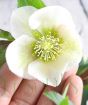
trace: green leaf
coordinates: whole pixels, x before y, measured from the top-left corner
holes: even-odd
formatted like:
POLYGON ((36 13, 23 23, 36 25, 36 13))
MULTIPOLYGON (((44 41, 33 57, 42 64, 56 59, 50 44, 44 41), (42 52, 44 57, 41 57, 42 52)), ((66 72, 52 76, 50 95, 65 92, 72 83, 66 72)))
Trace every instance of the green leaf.
POLYGON ((5 62, 5 54, 7 46, 12 42, 9 41, 0 41, 0 68, 5 62))
POLYGON ((7 40, 8 41, 13 41, 14 39, 9 32, 5 31, 4 31, 0 29, 0 38, 3 38, 7 40))
POLYGON ((58 93, 52 91, 50 92, 45 92, 44 95, 54 102, 56 105, 73 105, 73 104, 68 98, 66 95, 68 91, 69 85, 70 84, 68 84, 65 89, 63 93, 63 95, 61 95, 58 93))
POLYGON ((69 102, 69 101, 68 97, 66 97, 60 102, 61 103, 57 105, 70 105, 69 102))
POLYGON ((18 0, 18 7, 27 6, 33 6, 38 9, 45 7, 45 5, 43 1, 41 0, 18 0))
POLYGON ((4 40, 0 41, 0 48, 5 47, 6 47, 12 42, 10 41, 2 41, 4 40))
POLYGON ((5 60, 5 54, 6 48, 4 47, 0 47, 0 67, 4 64, 5 60))
POLYGON ((0 68, 5 62, 5 52, 7 47, 14 39, 9 32, 5 31, 4 31, 0 29, 0 38, 2 39, 2 38, 6 40, 4 40, 0 40, 0 68))
POLYGON ((70 101, 69 100, 66 95, 66 97, 64 97, 58 93, 57 93, 53 91, 49 92, 45 92, 44 95, 54 102, 56 105, 72 105, 74 104, 70 101))
POLYGON ((86 103, 88 100, 88 84, 85 88, 84 86, 83 92, 82 105, 86 105, 86 103))
POLYGON ((45 92, 44 95, 54 102, 54 103, 58 105, 58 103, 62 101, 63 97, 63 96, 60 95, 60 94, 53 91, 49 92, 45 92))
POLYGON ((86 58, 87 59, 83 58, 82 59, 79 65, 78 72, 78 73, 76 74, 81 75, 88 70, 88 59, 86 58))

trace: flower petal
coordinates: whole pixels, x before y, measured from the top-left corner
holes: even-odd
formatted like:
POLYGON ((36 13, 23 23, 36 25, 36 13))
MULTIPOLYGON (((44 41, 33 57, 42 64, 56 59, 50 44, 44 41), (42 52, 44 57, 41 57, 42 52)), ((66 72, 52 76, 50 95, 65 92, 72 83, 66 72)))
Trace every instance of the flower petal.
POLYGON ((67 55, 67 59, 71 62, 69 63, 73 62, 74 65, 74 61, 76 65, 77 64, 78 65, 82 58, 82 48, 83 50, 82 46, 82 42, 81 38, 77 32, 75 31, 77 30, 70 29, 62 25, 58 27, 58 31, 59 35, 58 37, 61 37, 63 39, 62 52, 63 54, 67 55))
POLYGON ((42 82, 48 85, 54 86, 58 86, 60 83, 64 74, 64 72, 65 72, 68 65, 68 63, 64 57, 65 56, 60 56, 58 60, 46 63, 43 62, 38 60, 35 61, 30 64, 29 63, 28 73, 32 76, 36 78, 42 82))
POLYGON ((19 8, 14 11, 13 12, 12 16, 11 17, 11 32, 14 38, 18 38, 20 36, 24 34, 27 34, 32 35, 30 33, 30 29, 28 24, 28 20, 31 14, 35 11, 37 10, 33 7, 29 6, 27 6, 19 8))
POLYGON ((6 60, 10 70, 15 74, 21 77, 28 78, 29 78, 28 71, 28 64, 32 62, 34 59, 32 56, 31 45, 31 44, 34 40, 34 39, 26 35, 24 35, 22 36, 10 44, 7 49, 6 54, 6 60))
POLYGON ((33 29, 49 28, 54 28, 59 26, 60 25, 64 25, 70 28, 75 28, 74 24, 72 20, 71 14, 64 8, 60 6, 50 6, 43 8, 39 10, 32 14, 30 18, 29 19, 29 26, 33 29))
POLYGON ((54 61, 47 63, 42 62, 38 60, 34 61, 33 63, 29 64, 29 68, 28 70, 30 75, 34 76, 36 78, 42 82, 49 85, 54 86, 58 86, 61 81, 64 74, 66 72, 69 70, 74 70, 72 69, 78 66, 80 61, 81 61, 82 55, 82 49, 80 37, 77 33, 77 32, 73 30, 73 31, 68 29, 68 28, 61 26, 60 26, 58 30, 60 35, 59 37, 62 37, 64 41, 62 47, 62 52, 58 57, 56 61, 54 61))

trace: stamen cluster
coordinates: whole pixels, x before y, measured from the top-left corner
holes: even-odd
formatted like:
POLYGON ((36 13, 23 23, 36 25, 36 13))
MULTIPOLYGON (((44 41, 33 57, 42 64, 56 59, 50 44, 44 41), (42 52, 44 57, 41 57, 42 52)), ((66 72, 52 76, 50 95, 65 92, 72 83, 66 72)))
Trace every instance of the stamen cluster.
POLYGON ((54 60, 56 60, 57 56, 59 56, 60 53, 62 49, 61 47, 60 38, 58 38, 54 37, 51 33, 50 35, 47 35, 40 37, 38 41, 36 41, 36 42, 33 49, 34 51, 34 55, 35 55, 40 59, 46 62, 54 60))

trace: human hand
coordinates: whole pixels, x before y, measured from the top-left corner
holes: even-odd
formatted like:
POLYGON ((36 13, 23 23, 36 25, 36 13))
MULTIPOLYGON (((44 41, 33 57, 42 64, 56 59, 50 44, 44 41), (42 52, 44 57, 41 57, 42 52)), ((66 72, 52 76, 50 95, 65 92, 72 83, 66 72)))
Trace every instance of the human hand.
POLYGON ((82 81, 79 77, 75 75, 77 70, 72 70, 68 73, 66 73, 63 80, 61 84, 57 87, 56 88, 44 85, 44 84, 37 80, 26 80, 18 77, 11 73, 8 69, 7 65, 6 64, 4 65, 3 66, 0 71, 0 105, 56 105, 46 97, 43 94, 46 90, 51 91, 52 91, 52 90, 57 92, 62 93, 64 89, 68 83, 70 84, 69 89, 67 94, 70 99, 75 105, 79 105, 81 104, 82 92, 83 86, 82 81))

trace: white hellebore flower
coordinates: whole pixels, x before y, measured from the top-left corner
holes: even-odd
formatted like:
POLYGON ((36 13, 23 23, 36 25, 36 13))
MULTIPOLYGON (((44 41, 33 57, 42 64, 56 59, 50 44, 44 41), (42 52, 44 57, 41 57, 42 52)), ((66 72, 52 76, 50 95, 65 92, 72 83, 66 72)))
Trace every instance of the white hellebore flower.
POLYGON ((37 10, 33 7, 29 6, 25 6, 17 9, 14 11, 11 17, 11 31, 13 36, 16 40, 9 45, 6 52, 6 57, 7 63, 11 71, 17 75, 24 78, 29 79, 30 79, 30 76, 34 77, 44 83, 52 86, 56 86, 59 85, 64 74, 68 70, 72 70, 73 67, 78 65, 82 57, 82 48, 81 44, 80 37, 77 33, 75 29, 75 25, 74 24, 71 16, 69 12, 64 8, 60 6, 51 6, 43 8, 39 10, 37 10))

